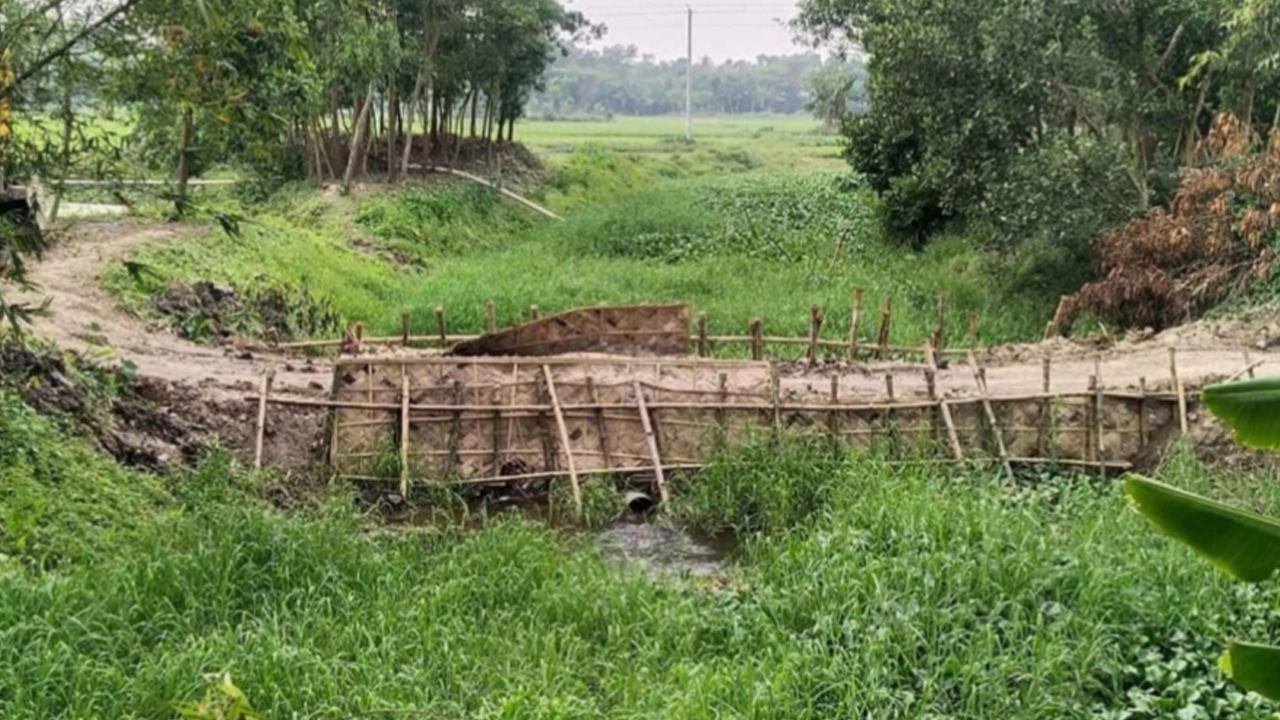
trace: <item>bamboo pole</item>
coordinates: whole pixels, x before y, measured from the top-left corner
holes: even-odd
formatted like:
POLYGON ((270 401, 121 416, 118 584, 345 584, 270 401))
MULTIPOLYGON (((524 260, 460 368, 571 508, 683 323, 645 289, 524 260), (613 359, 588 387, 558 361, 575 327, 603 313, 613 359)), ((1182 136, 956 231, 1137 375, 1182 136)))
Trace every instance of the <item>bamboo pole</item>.
POLYGON ((719 389, 718 396, 720 407, 715 408, 715 419, 716 425, 724 430, 727 437, 727 429, 724 406, 727 405, 728 397, 728 378, 727 373, 720 373, 718 379, 718 385, 719 389))
POLYGON ((770 362, 769 372, 770 382, 770 403, 772 407, 772 424, 776 438, 780 432, 782 427, 781 416, 781 401, 780 378, 776 362, 770 362))
POLYGON ((945 350, 946 332, 946 309, 947 295, 943 292, 939 290, 936 295, 936 303, 935 307, 936 319, 936 327, 933 336, 932 343, 933 347, 940 351, 945 350))
POLYGON ((496 307, 493 300, 487 300, 484 305, 484 309, 486 328, 486 333, 492 334, 497 330, 496 318, 496 307))
POLYGON ((884 304, 881 310, 881 322, 878 334, 877 344, 876 359, 883 360, 887 357, 890 328, 892 305, 892 296, 888 296, 885 300, 884 304))
MULTIPOLYGON (((931 410, 930 417, 930 428, 931 442, 935 443, 940 443, 943 434, 942 425, 939 408, 935 407, 931 410)), ((936 374, 932 368, 925 368, 924 373, 928 397, 931 402, 936 403, 938 399, 937 384, 937 378, 936 374)))
MULTIPOLYGON (((965 457, 954 422, 948 402, 940 390, 937 399, 937 406, 946 427, 954 458, 959 462, 965 461, 965 457)), ((937 361, 931 345, 926 345, 927 357, 931 372, 936 376, 938 371, 937 361)))
MULTIPOLYGON (((544 466, 550 470, 558 470, 557 454, 554 450, 550 429, 547 422, 546 411, 548 407, 554 412, 555 408, 544 404, 542 409, 538 411, 537 423, 543 451, 544 466)), ((536 395, 539 402, 548 397, 548 390, 546 385, 545 376, 540 374, 537 378, 536 395)))
POLYGON ((408 310, 402 310, 401 315, 401 343, 404 347, 409 345, 411 335, 410 330, 410 315, 408 310))
POLYGON ((1148 440, 1147 417, 1148 410, 1147 393, 1147 381, 1145 376, 1139 377, 1139 390, 1140 398, 1139 402, 1138 425, 1139 447, 1141 449, 1146 447, 1148 440))
POLYGON ((566 457, 566 462, 577 512, 581 516, 583 505, 580 485, 574 457, 566 424, 559 400, 550 366, 543 364, 542 371, 546 383, 546 387, 553 409, 560 438, 560 443, 566 457))
POLYGON ((453 384, 453 396, 455 409, 452 414, 449 441, 448 471, 457 472, 461 465, 460 457, 462 412, 461 408, 465 406, 465 390, 462 381, 456 379, 453 384))
POLYGON ((502 424, 502 412, 500 406, 496 406, 492 413, 492 449, 491 447, 493 474, 500 475, 503 461, 502 424))
POLYGON ((410 380, 407 373, 402 377, 400 424, 400 474, 399 483, 401 497, 407 497, 409 480, 409 453, 410 407, 410 380))
MULTIPOLYGON (((840 417, 837 411, 833 409, 828 411, 827 417, 828 431, 834 441, 838 447, 840 428, 840 417)), ((829 403, 832 407, 839 405, 839 375, 833 374, 830 379, 829 403)))
POLYGON ((1052 419, 1052 400, 1048 398, 1051 388, 1051 359, 1047 354, 1042 360, 1042 386, 1045 399, 1041 401, 1040 414, 1037 435, 1037 448, 1041 455, 1049 455, 1050 434, 1052 419))
POLYGON ((967 318, 969 347, 970 351, 976 352, 978 348, 977 312, 973 310, 969 310, 967 318))
MULTIPOLYGON (((1095 436, 1097 426, 1097 409, 1096 402, 1090 402, 1085 409, 1085 449, 1086 461, 1095 462, 1099 459, 1097 451, 1100 443, 1095 436)), ((1088 380, 1088 389, 1091 396, 1097 393, 1097 378, 1096 374, 1090 376, 1088 380)))
POLYGON ((761 319, 757 317, 750 318, 748 330, 750 338, 751 359, 755 361, 762 361, 763 353, 762 328, 762 323, 761 319))
POLYGON ((895 428, 895 424, 896 416, 894 411, 895 397, 894 378, 892 373, 886 373, 884 377, 885 381, 886 393, 888 401, 888 407, 884 415, 885 431, 887 436, 892 436, 895 428))
POLYGON ((271 390, 275 374, 275 370, 269 370, 263 378, 258 408, 255 438, 255 458, 254 465, 255 469, 261 469, 263 465, 267 409, 271 390))
POLYGON ((669 507, 669 498, 665 480, 665 473, 656 438, 646 402, 643 389, 639 382, 635 380, 634 384, 637 406, 645 435, 646 445, 650 455, 661 500, 664 506, 669 507))
POLYGON ((979 367, 975 354, 971 351, 968 356, 968 361, 979 390, 983 409, 991 428, 1001 462, 1009 480, 1014 481, 1015 477, 1009 459, 1009 454, 991 402, 984 374, 979 367))
POLYGON ((1104 420, 1104 401, 1103 380, 1099 369, 1096 374, 1097 380, 1094 401, 1095 408, 1094 413, 1096 426, 1095 432, 1097 447, 1097 459, 1100 464, 1100 478, 1105 481, 1106 477, 1106 444, 1104 420))
POLYGON ((435 306, 435 313, 437 324, 438 335, 441 346, 448 346, 448 337, 446 332, 445 311, 442 305, 435 306))
POLYGON ((809 319, 809 343, 807 353, 807 366, 811 369, 816 365, 818 358, 818 345, 821 333, 821 329, 824 319, 822 312, 818 305, 814 304, 810 306, 809 319))
POLYGON ((540 319, 541 315, 538 305, 530 305, 528 315, 530 321, 540 319))
POLYGON ((1169 350, 1170 367, 1173 386, 1178 399, 1178 416, 1181 435, 1185 436, 1189 433, 1186 396, 1183 385, 1178 373, 1177 364, 1177 349, 1171 346, 1169 350))
POLYGON ((1248 369, 1247 372, 1250 379, 1255 379, 1255 364, 1251 362, 1251 355, 1249 349, 1245 347, 1243 354, 1245 365, 1248 369))
MULTIPOLYGON (((606 467, 611 467, 613 463, 610 451, 606 415, 603 409, 596 409, 594 413, 595 422, 600 441, 600 451, 606 467)), ((589 396, 593 404, 600 405, 598 389, 592 376, 588 376, 586 380, 589 396)))
POLYGON ((699 357, 704 358, 708 356, 707 325, 707 316, 705 312, 700 312, 697 319, 697 353, 699 357))
POLYGON ((860 288, 854 290, 854 296, 851 313, 851 318, 850 333, 848 347, 848 356, 851 361, 855 360, 859 342, 859 334, 864 290, 860 288))

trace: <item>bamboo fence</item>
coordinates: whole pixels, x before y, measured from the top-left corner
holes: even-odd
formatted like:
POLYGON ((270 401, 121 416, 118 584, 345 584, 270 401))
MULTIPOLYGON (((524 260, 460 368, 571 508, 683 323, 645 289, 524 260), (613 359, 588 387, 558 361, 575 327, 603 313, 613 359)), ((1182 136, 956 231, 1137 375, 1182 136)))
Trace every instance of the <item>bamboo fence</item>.
POLYGON ((960 395, 938 392, 937 353, 926 343, 924 368, 895 369, 885 376, 884 392, 871 394, 837 374, 823 390, 812 386, 813 375, 781 377, 777 363, 689 358, 548 357, 538 358, 363 357, 338 360, 329 400, 272 397, 270 375, 252 401, 259 407, 255 458, 263 463, 263 438, 269 407, 293 406, 328 410, 328 460, 333 475, 347 480, 395 484, 403 494, 420 484, 483 485, 540 485, 566 479, 580 503, 582 477, 623 474, 650 479, 665 500, 669 473, 699 469, 723 447, 758 433, 791 433, 825 438, 840 446, 883 447, 895 462, 995 464, 1012 479, 1016 465, 1051 464, 1092 469, 1102 475, 1125 469, 1174 429, 1186 434, 1189 407, 1198 397, 1184 389, 1171 354, 1170 391, 1150 391, 1144 377, 1137 391, 1107 388, 1096 370, 1086 390, 1050 393, 1051 361, 1044 361, 1044 384, 1041 392, 994 396, 988 391, 987 370, 972 351, 965 353, 975 390, 960 395), (912 373, 923 374, 925 392, 917 389, 912 373))

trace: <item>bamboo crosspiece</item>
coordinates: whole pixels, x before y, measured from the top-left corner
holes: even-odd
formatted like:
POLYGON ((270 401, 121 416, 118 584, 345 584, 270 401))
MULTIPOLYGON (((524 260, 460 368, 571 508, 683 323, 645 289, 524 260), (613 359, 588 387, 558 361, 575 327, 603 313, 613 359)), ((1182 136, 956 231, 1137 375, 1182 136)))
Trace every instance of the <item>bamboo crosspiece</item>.
POLYGON ((571 448, 569 435, 551 370, 549 365, 543 364, 542 371, 546 385, 546 389, 552 406, 559 434, 561 447, 565 455, 573 495, 578 514, 581 515, 583 507, 582 497, 575 459, 571 448))

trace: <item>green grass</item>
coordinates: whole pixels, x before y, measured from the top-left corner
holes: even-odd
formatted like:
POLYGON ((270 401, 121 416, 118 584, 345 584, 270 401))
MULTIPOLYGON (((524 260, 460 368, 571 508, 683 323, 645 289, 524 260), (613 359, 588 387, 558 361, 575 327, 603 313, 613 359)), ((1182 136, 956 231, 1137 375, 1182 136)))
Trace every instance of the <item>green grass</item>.
POLYGON ((916 345, 932 331, 935 292, 942 289, 950 298, 950 337, 962 337, 965 313, 978 311, 982 338, 987 343, 1032 338, 1053 306, 1043 298, 1013 297, 1001 292, 990 260, 958 238, 936 240, 922 255, 880 238, 872 195, 840 172, 758 173, 718 178, 688 178, 649 183, 628 160, 608 155, 585 161, 580 171, 542 189, 558 207, 568 207, 565 222, 546 221, 470 187, 434 185, 397 194, 378 193, 359 199, 353 212, 302 191, 282 195, 249 225, 242 240, 212 230, 199 240, 140 251, 132 258, 150 265, 160 278, 136 282, 119 265, 106 272, 107 284, 137 310, 171 278, 252 284, 260 275, 303 284, 374 334, 398 334, 400 309, 409 309, 414 327, 425 334, 434 331, 434 307, 443 304, 452 333, 482 331, 484 302, 495 301, 501 323, 519 321, 532 304, 547 312, 603 303, 687 302, 708 315, 712 333, 745 333, 749 317, 762 317, 766 334, 805 335, 811 303, 827 310, 826 336, 847 338, 852 290, 866 289, 862 335, 873 337, 883 299, 893 297, 892 341, 916 345), (591 177, 609 178, 621 184, 602 196, 591 177))
MULTIPOLYGON (((1158 536, 1125 504, 1116 486, 1045 477, 1033 488, 1013 491, 992 477, 903 469, 790 443, 748 448, 705 477, 703 491, 682 490, 676 501, 685 517, 699 518, 712 498, 726 498, 739 518, 765 518, 747 538, 743 557, 721 582, 654 579, 606 560, 590 538, 515 518, 489 522, 469 531, 448 527, 387 531, 361 524, 350 511, 284 515, 215 491, 190 494, 186 512, 151 515, 116 545, 52 571, 0 571, 0 714, 8 720, 105 717, 172 718, 177 704, 204 696, 207 675, 226 672, 264 717, 347 718, 365 716, 536 718, 837 718, 1270 718, 1258 699, 1234 691, 1213 668, 1221 637, 1246 631, 1253 637, 1279 634, 1274 587, 1242 588, 1219 577, 1177 545, 1158 536), (723 470, 745 461, 753 467, 750 484, 723 470)), ((1183 486, 1248 499, 1265 510, 1280 507, 1274 482, 1233 483, 1180 454, 1162 477, 1183 486)), ((192 484, 207 489, 237 472, 227 467, 192 484)), ((18 479, 19 486, 60 484, 58 476, 18 479)))
POLYGON ((823 130, 821 124, 808 116, 695 116, 693 124, 694 144, 684 143, 685 122, 683 117, 633 117, 619 116, 612 120, 577 121, 528 119, 516 126, 516 139, 555 163, 569 154, 589 146, 624 155, 668 160, 675 166, 713 168, 727 164, 745 169, 838 168, 843 166, 838 137, 823 130))

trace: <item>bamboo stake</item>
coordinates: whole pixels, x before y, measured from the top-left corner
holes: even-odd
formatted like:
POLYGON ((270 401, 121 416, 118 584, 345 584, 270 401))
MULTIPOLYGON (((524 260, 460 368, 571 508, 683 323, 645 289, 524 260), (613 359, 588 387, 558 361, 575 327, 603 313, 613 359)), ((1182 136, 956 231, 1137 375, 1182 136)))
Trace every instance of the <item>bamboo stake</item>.
POLYGON ((977 314, 975 310, 969 310, 967 319, 968 329, 969 350, 977 352, 978 347, 977 314))
POLYGON ((772 407, 772 423, 774 430, 775 438, 780 433, 782 425, 781 420, 781 402, 780 379, 777 364, 774 362, 770 362, 770 400, 772 407))
POLYGON ((550 366, 543 364, 542 368, 547 390, 553 409, 563 451, 566 457, 566 462, 577 512, 581 515, 583 508, 582 496, 574 457, 571 447, 568 431, 555 386, 550 366))
POLYGON ((720 373, 718 378, 719 392, 719 398, 720 407, 715 408, 715 421, 717 426, 724 430, 726 437, 728 429, 726 423, 724 406, 727 404, 728 399, 727 378, 727 373, 720 373))
POLYGON ((886 373, 884 377, 888 402, 888 407, 885 412, 884 419, 886 435, 892 435, 894 430, 896 416, 894 410, 895 397, 894 386, 894 379, 892 373, 886 373))
POLYGON ((752 317, 749 322, 748 333, 749 333, 751 354, 752 360, 757 361, 762 360, 763 354, 762 329, 762 323, 761 319, 757 317, 752 317))
POLYGON ((936 318, 936 327, 934 332, 932 345, 939 351, 945 350, 946 314, 946 308, 947 296, 943 291, 938 291, 936 295, 936 304, 935 308, 936 318))
POLYGON ((970 352, 968 356, 969 364, 981 395, 983 409, 992 430, 1000 459, 1009 480, 1013 481, 1015 477, 1009 460, 1009 456, 998 421, 991 402, 984 374, 980 369, 974 353, 970 352))
POLYGON ((1183 436, 1187 435, 1189 430, 1188 425, 1187 404, 1184 387, 1178 374, 1176 356, 1177 352, 1175 347, 1170 347, 1169 352, 1171 376, 1178 403, 1178 414, 1180 431, 1183 436))
POLYGON ((1097 445, 1096 458, 1100 464, 1100 478, 1105 481, 1106 477, 1106 450, 1104 420, 1104 397, 1103 382, 1100 370, 1100 363, 1095 359, 1095 372, 1096 382, 1094 399, 1095 437, 1097 445))
POLYGON ((529 313, 529 320, 533 321, 539 319, 541 315, 540 311, 537 305, 530 305, 528 313, 529 313))
MULTIPOLYGON (((949 405, 942 392, 938 392, 937 406, 946 427, 954 458, 959 462, 965 462, 965 457, 949 405)), ((931 345, 926 345, 926 356, 931 371, 936 377, 938 370, 936 356, 931 345)))
POLYGON ((335 365, 332 375, 331 388, 329 394, 329 410, 330 432, 330 441, 328 451, 329 472, 336 473, 337 461, 339 457, 339 442, 340 438, 339 409, 332 404, 337 402, 342 374, 342 368, 335 365))
MULTIPOLYGON (((838 446, 840 429, 840 419, 837 410, 829 410, 827 416, 828 431, 834 443, 838 446)), ((839 376, 833 374, 830 379, 829 405, 834 406, 839 405, 839 376)))
POLYGON ((410 341, 410 316, 408 310, 403 310, 401 313, 401 344, 404 346, 408 346, 410 341))
POLYGON ((855 289, 851 315, 850 333, 848 347, 848 352, 849 360, 855 360, 859 342, 859 336, 862 306, 864 292, 862 288, 855 289))
MULTIPOLYGON (((930 414, 930 430, 931 440, 934 444, 940 442, 942 435, 942 426, 939 409, 935 407, 930 414)), ((928 396, 931 402, 936 403, 938 399, 936 374, 932 368, 925 368, 924 373, 928 396)))
POLYGON ((643 389, 638 381, 634 381, 634 387, 638 410, 645 435, 646 443, 653 465, 655 476, 655 480, 659 490, 661 501, 664 506, 668 506, 669 498, 665 482, 665 475, 661 458, 645 398, 643 389))
POLYGON ((461 462, 459 452, 461 441, 462 408, 465 404, 465 392, 463 382, 455 379, 453 386, 454 406, 459 409, 453 410, 449 439, 448 472, 455 472, 459 470, 461 462))
POLYGON ((503 459, 502 446, 502 411, 496 406, 492 414, 492 423, 493 427, 492 436, 492 474, 500 476, 503 459))
MULTIPOLYGON (((1086 405, 1085 420, 1086 427, 1085 440, 1085 449, 1086 459, 1090 462, 1098 461, 1097 449, 1100 443, 1095 436, 1097 425, 1097 409, 1096 402, 1092 402, 1086 405)), ((1095 394, 1097 390, 1097 375, 1090 375, 1088 382, 1088 389, 1091 394, 1095 394)))
POLYGON ((1140 392, 1138 423, 1139 449, 1146 448, 1148 440, 1147 417, 1148 410, 1147 393, 1147 381, 1145 376, 1139 377, 1139 394, 1140 392))
MULTIPOLYGON (((606 467, 612 467, 612 459, 608 439, 607 421, 603 409, 597 409, 594 413, 597 430, 600 440, 600 450, 606 467)), ((587 376, 586 381, 591 402, 596 405, 600 404, 598 389, 592 376, 587 376)))
POLYGON ((408 447, 410 423, 410 382, 407 372, 402 379, 400 425, 400 493, 402 497, 407 497, 408 493, 409 473, 409 451, 408 447))
POLYGON ((437 305, 435 308, 435 313, 439 338, 439 341, 442 347, 448 345, 448 338, 446 333, 445 312, 443 305, 437 305))
POLYGON ((1038 427, 1037 448, 1041 455, 1047 456, 1049 452, 1049 442, 1052 417, 1052 400, 1048 398, 1051 386, 1051 359, 1047 354, 1042 360, 1042 386, 1045 399, 1041 401, 1040 415, 1038 427))
POLYGON ((822 312, 818 305, 814 304, 810 306, 810 318, 809 342, 807 354, 807 366, 811 369, 815 366, 818 358, 818 344, 824 319, 822 312))
MULTIPOLYGON (((537 423, 543 449, 544 464, 548 470, 558 470, 557 454, 554 449, 550 431, 547 422, 545 410, 538 410, 537 423)), ((540 404, 547 396, 547 388, 544 375, 538 375, 537 380, 536 393, 540 404)))
POLYGON ((253 466, 257 469, 261 469, 263 465, 267 408, 270 394, 275 374, 275 370, 270 370, 264 375, 262 383, 258 409, 255 439, 255 462, 253 466))
POLYGON ((697 319, 697 353, 699 357, 705 358, 708 354, 707 329, 707 317, 705 312, 700 312, 697 319))
POLYGON ((496 320, 496 307, 494 301, 488 299, 485 303, 484 308, 486 327, 486 333, 492 334, 497 330, 496 320))
POLYGON ((877 359, 882 360, 887 357, 892 305, 892 296, 887 296, 881 311, 881 321, 877 341, 877 350, 876 355, 877 359))

